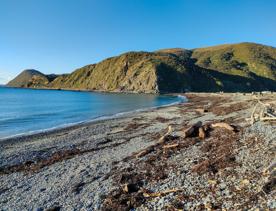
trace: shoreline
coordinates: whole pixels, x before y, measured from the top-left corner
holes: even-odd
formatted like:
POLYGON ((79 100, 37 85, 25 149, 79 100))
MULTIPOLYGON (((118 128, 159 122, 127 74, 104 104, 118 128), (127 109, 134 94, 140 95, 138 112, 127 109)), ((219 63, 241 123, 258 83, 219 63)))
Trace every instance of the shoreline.
POLYGON ((7 88, 22 89, 39 90, 47 90, 64 91, 81 92, 93 92, 98 93, 119 94, 117 93, 126 94, 149 94, 166 95, 170 95, 173 93, 166 92, 162 93, 156 92, 147 92, 129 91, 121 91, 117 90, 111 91, 102 90, 98 90, 80 89, 74 89, 58 88, 40 87, 37 88, 33 87, 17 87, 7 86, 5 85, 1 87, 3 88, 7 88))
MULTIPOLYGON (((213 93, 186 93, 188 101, 184 103, 131 114, 127 116, 80 125, 40 135, 25 137, 24 141, 16 141, 0 145, 2 149, 0 153, 0 205, 1 209, 26 210, 45 210, 49 209, 74 210, 146 210, 183 209, 187 210, 210 209, 276 209, 275 192, 273 184, 273 170, 275 153, 273 149, 276 139, 276 127, 274 123, 257 122, 252 125, 246 120, 250 115, 256 103, 256 98, 252 95, 240 93, 233 94, 213 93), (234 131, 223 128, 213 128, 203 139, 196 136, 183 137, 183 131, 200 121, 206 127, 215 123, 224 123, 234 126, 234 131), (173 131, 160 143, 161 138, 168 132, 170 127, 173 131)), ((258 96, 263 103, 275 102, 275 94, 268 93, 258 96)))
MULTIPOLYGON (((56 133, 64 131, 71 130, 81 127, 85 127, 86 125, 95 124, 103 122, 120 118, 125 118, 138 113, 148 112, 158 110, 158 109, 177 105, 182 104, 188 102, 188 98, 184 95, 176 94, 170 94, 170 96, 176 96, 181 99, 179 102, 172 103, 165 105, 158 106, 139 109, 131 111, 122 112, 110 115, 99 117, 92 119, 85 120, 78 122, 74 123, 70 123, 63 125, 61 125, 50 128, 27 132, 23 133, 0 138, 0 146, 5 144, 12 143, 19 141, 23 141, 30 138, 35 138, 39 137, 42 138, 43 136, 52 135, 56 133)), ((72 90, 68 90, 66 91, 70 91, 72 90)))

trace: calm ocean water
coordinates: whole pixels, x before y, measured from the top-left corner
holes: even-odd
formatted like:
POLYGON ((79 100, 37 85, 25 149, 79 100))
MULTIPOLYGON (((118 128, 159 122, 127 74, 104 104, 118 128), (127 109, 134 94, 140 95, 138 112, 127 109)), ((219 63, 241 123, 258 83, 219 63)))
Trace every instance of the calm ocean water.
POLYGON ((183 99, 176 96, 148 95, 149 94, 113 94, 89 92, 61 91, 55 90, 38 90, 26 89, 4 88, 0 87, 0 139, 11 136, 25 134, 53 128, 60 127, 84 121, 87 121, 103 117, 109 117, 123 112, 127 112, 159 106, 162 106, 183 101, 183 99))

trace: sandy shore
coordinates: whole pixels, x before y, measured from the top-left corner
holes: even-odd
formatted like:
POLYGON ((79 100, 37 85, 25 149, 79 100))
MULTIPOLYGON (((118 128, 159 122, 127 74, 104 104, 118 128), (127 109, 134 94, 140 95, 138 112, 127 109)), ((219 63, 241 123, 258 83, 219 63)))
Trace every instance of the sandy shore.
MULTIPOLYGON (((68 128, 31 136, 12 139, 0 142, 0 210, 129 210, 134 208, 138 210, 197 210, 248 209, 252 208, 269 209, 276 209, 275 194, 275 158, 276 129, 275 123, 256 122, 253 126, 247 121, 257 100, 249 94, 186 94, 190 102, 177 105, 131 114, 120 118, 79 125, 68 128), (183 131, 191 125, 199 121, 205 125, 210 123, 223 122, 233 125, 236 130, 230 131, 224 128, 215 128, 209 131, 205 139, 195 136, 184 138, 183 131), (162 144, 157 142, 168 131, 169 124, 173 131, 162 144)), ((262 102, 268 102, 276 99, 276 93, 258 96, 262 102)))

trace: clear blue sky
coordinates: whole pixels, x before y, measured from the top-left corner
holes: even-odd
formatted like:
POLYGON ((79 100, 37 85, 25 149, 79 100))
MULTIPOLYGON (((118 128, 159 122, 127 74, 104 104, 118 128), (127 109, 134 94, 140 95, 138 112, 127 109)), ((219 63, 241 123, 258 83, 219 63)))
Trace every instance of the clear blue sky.
POLYGON ((108 57, 132 50, 143 50, 150 51, 163 48, 179 47, 186 48, 194 48, 226 43, 233 43, 247 41, 276 46, 276 0, 271 0, 0 0, 0 83, 5 82, 26 68, 34 68, 46 73, 66 73, 84 65, 97 62, 108 57))

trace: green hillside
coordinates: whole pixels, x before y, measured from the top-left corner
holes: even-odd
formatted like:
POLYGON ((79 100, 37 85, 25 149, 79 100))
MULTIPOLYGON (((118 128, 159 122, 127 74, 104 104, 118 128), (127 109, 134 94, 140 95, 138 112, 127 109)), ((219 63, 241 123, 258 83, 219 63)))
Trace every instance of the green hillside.
POLYGON ((276 72, 276 49, 272 47, 251 43, 239 43, 241 44, 224 45, 212 47, 196 49, 194 50, 191 58, 195 60, 195 65, 204 69, 216 79, 222 90, 229 91, 235 91, 242 90, 240 91, 269 90, 275 90, 276 72))
POLYGON ((15 87, 34 88, 38 88, 46 86, 51 82, 58 76, 54 74, 48 75, 46 75, 36 70, 32 69, 27 69, 23 71, 19 74, 19 75, 8 83, 7 86, 15 87))
POLYGON ((78 69, 72 73, 67 75, 63 75, 49 80, 49 76, 35 74, 38 79, 34 80, 23 80, 22 73, 14 80, 7 85, 24 87, 64 89, 91 90, 122 92, 137 92, 150 93, 167 92, 202 91, 206 92, 223 91, 229 92, 242 91, 244 92, 251 91, 276 90, 276 48, 252 43, 240 43, 188 50, 179 48, 168 49, 164 49, 153 52, 130 52, 114 57, 106 59, 96 64, 92 64, 78 69))

